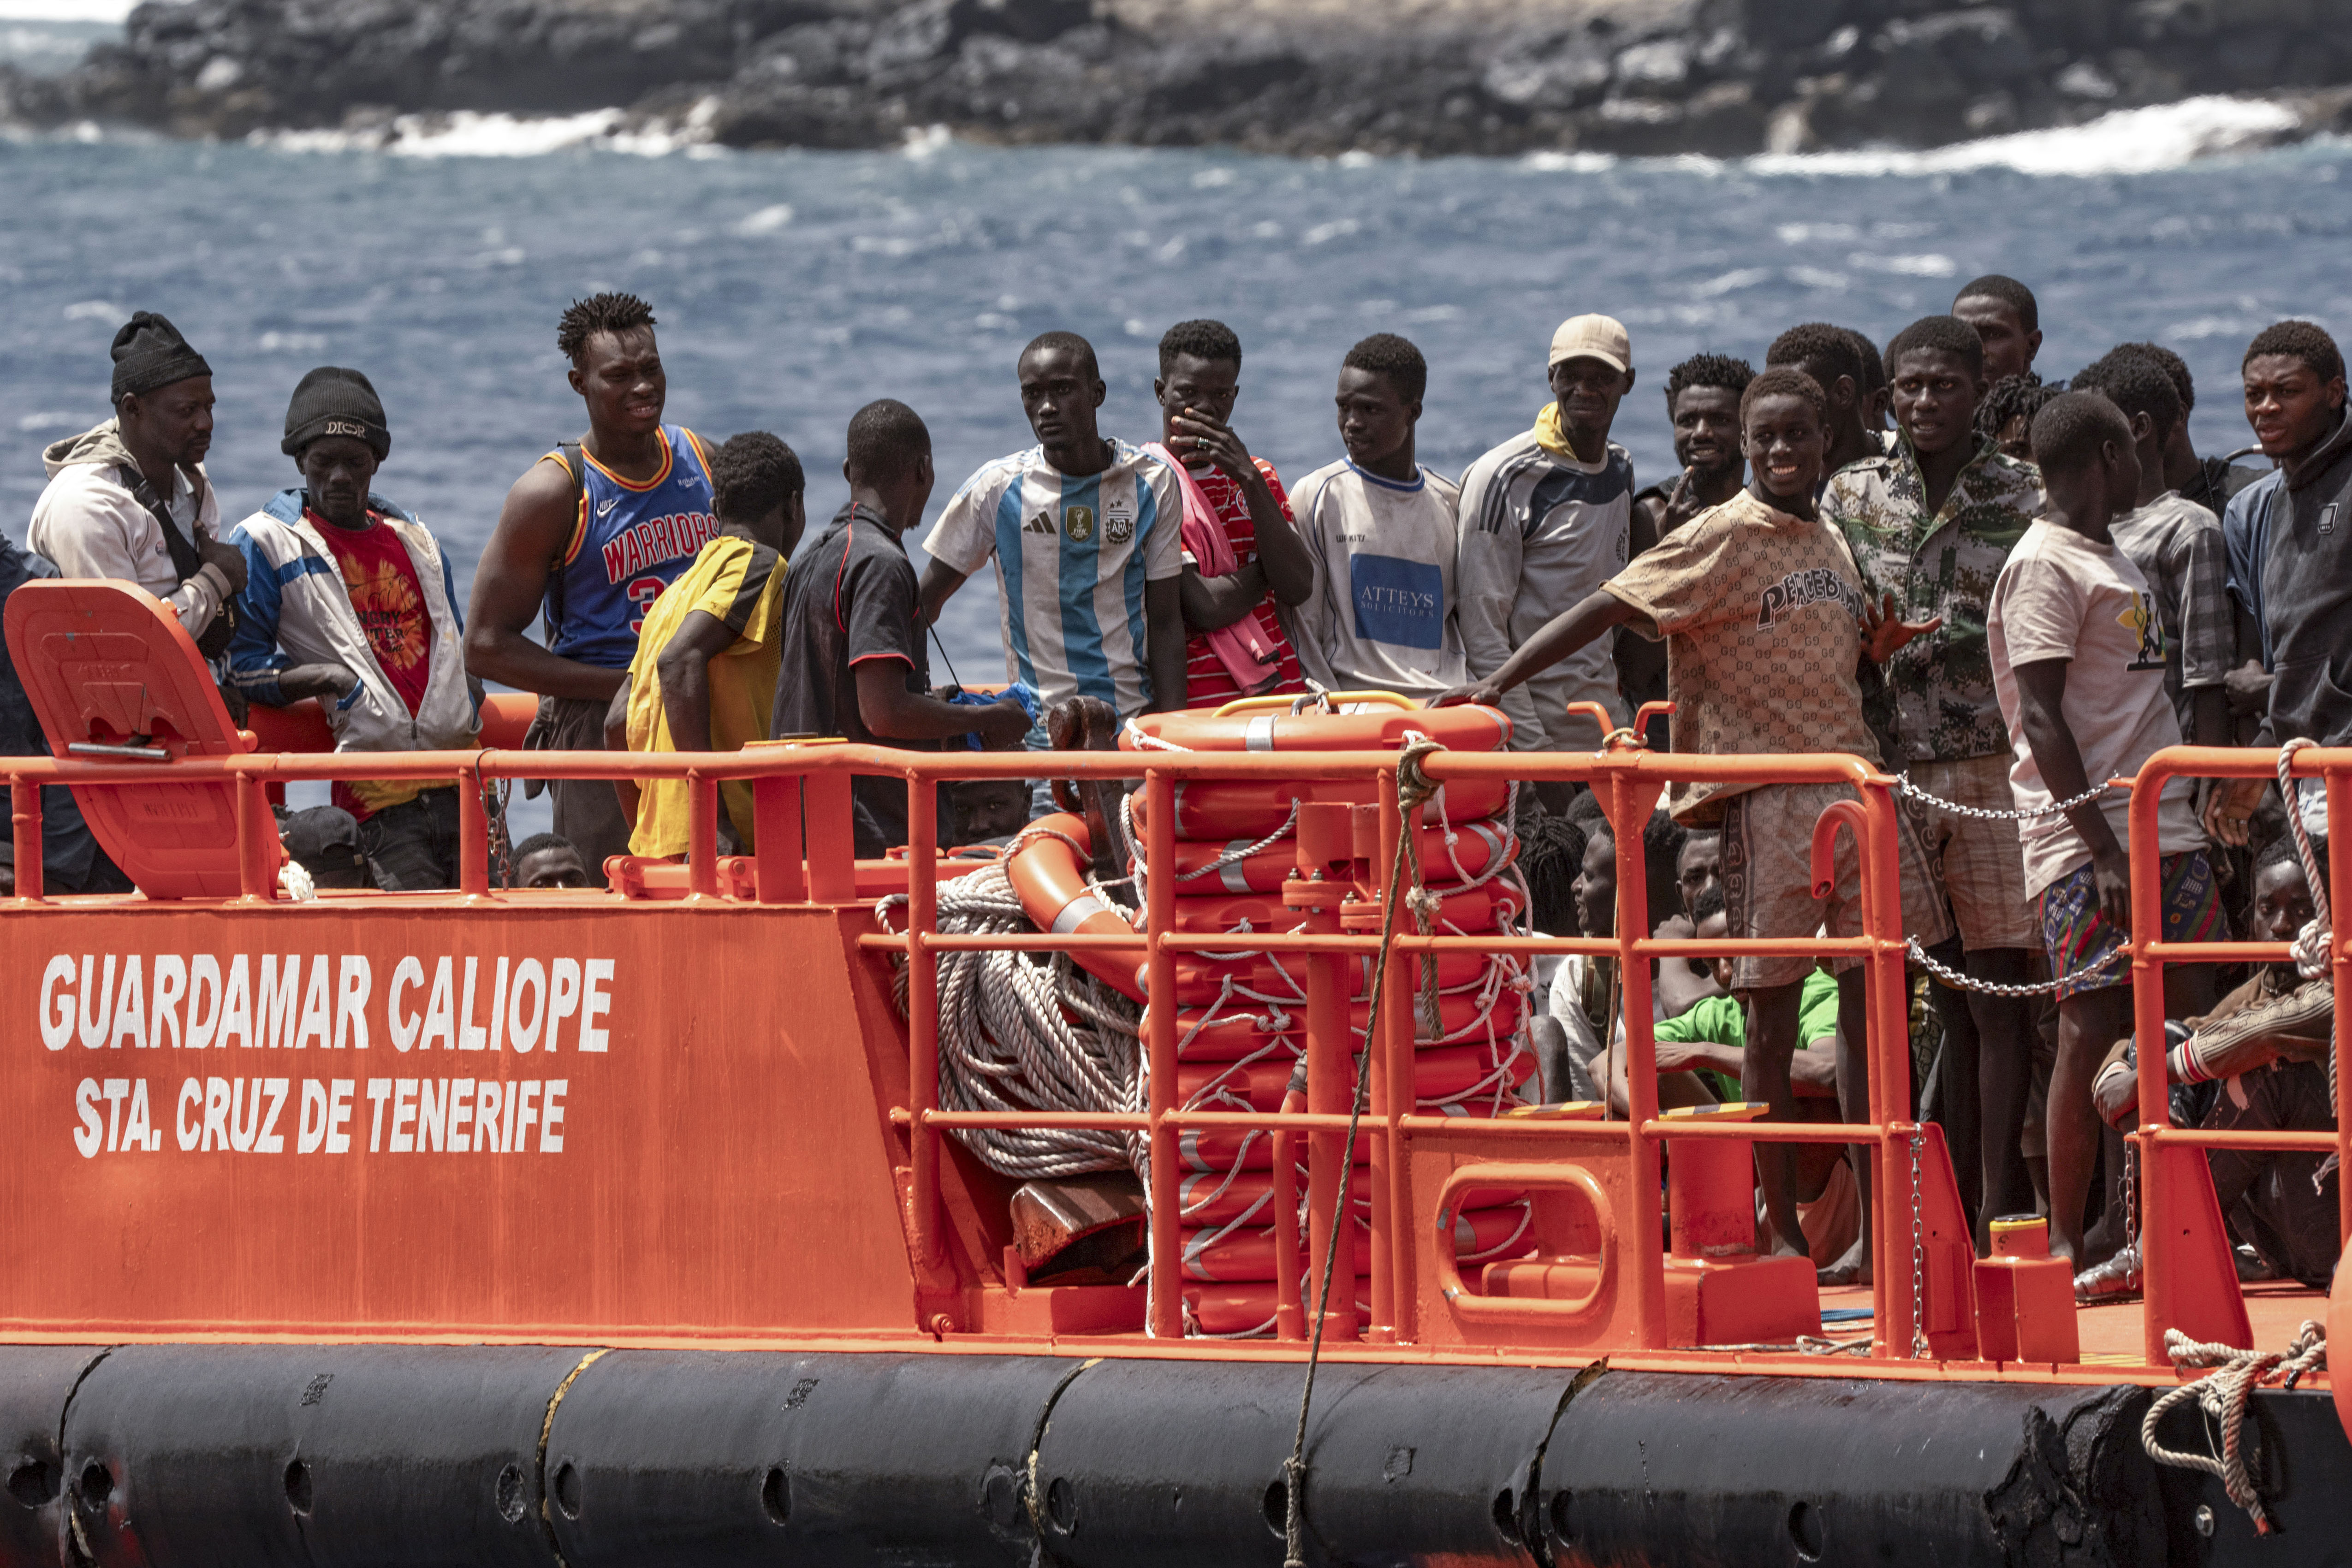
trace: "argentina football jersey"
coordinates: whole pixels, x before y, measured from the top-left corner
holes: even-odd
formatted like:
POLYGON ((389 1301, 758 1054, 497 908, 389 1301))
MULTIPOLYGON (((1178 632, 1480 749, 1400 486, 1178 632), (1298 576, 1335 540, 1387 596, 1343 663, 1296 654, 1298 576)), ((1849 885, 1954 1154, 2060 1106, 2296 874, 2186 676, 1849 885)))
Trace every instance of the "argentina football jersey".
POLYGON ((1039 447, 990 464, 977 472, 951 500, 924 546, 938 561, 968 576, 992 558, 1001 578, 1001 625, 1008 679, 1027 681, 1049 702, 1079 694, 1102 699, 1123 718, 1140 712, 1152 697, 1146 655, 1145 584, 1181 574, 1181 500, 1177 479, 1161 461, 1128 442, 1112 440, 1113 460, 1103 472, 1080 478, 1053 468, 1039 447))

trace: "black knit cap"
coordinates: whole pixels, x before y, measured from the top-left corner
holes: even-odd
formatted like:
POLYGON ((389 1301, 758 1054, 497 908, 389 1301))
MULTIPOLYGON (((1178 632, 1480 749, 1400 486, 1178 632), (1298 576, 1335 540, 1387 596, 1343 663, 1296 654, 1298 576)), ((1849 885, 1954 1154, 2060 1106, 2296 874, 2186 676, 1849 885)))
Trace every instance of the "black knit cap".
POLYGON ((208 364, 165 317, 152 312, 138 311, 116 333, 110 349, 113 363, 110 397, 118 405, 124 395, 143 395, 182 380, 212 374, 208 364))
POLYGON ((281 451, 297 458, 310 442, 331 436, 352 437, 367 442, 381 463, 388 454, 391 439, 383 406, 368 377, 355 369, 324 366, 310 370, 297 385, 289 406, 281 451))

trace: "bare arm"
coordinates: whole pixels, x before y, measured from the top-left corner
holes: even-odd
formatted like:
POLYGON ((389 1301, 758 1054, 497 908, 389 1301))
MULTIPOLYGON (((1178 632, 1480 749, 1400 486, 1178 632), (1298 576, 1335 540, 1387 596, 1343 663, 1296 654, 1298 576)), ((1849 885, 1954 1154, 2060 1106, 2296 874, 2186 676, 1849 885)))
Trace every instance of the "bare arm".
POLYGON ((572 481, 558 464, 541 461, 512 487, 478 566, 466 620, 466 663, 469 674, 519 689, 555 697, 606 700, 626 681, 626 673, 558 657, 523 634, 538 617, 546 594, 551 563, 568 540, 576 521, 572 481))
POLYGON ((854 666, 859 717, 866 729, 879 738, 901 741, 941 741, 978 731, 991 749, 1005 749, 1017 744, 1031 724, 1019 702, 1008 700, 979 707, 945 702, 926 694, 909 690, 906 685, 908 665, 895 658, 869 658, 854 666))
POLYGON ((1154 698, 1146 710, 1151 711, 1181 710, 1186 704, 1188 682, 1185 631, 1181 605, 1181 576, 1146 582, 1147 655, 1154 698))
MULTIPOLYGON (((2070 800, 2084 795, 2091 785, 2077 744, 2062 714, 2069 660, 2046 659, 2013 666, 2020 698, 2021 725, 2044 784, 2056 800, 2070 800)), ((2102 913, 2120 930, 2129 931, 2128 863, 2124 848, 2116 840, 2097 798, 2077 805, 2066 813, 2067 819, 2090 849, 2102 913)))
POLYGON ((935 626, 944 604, 966 583, 967 575, 946 565, 935 557, 926 566, 919 587, 917 615, 919 625, 926 626, 935 626))
POLYGON ((706 752, 711 749, 709 664, 733 645, 739 634, 719 618, 699 609, 687 615, 656 657, 656 670, 672 749, 678 752, 706 752))
POLYGON ((1232 625, 1255 609, 1269 592, 1263 564, 1254 561, 1222 577, 1205 577, 1193 565, 1185 566, 1180 579, 1180 605, 1185 626, 1192 631, 1210 631, 1232 625))
MULTIPOLYGON (((1294 605, 1305 600, 1313 588, 1313 563, 1307 549, 1245 446, 1230 427, 1189 409, 1172 421, 1171 443, 1180 448, 1189 440, 1240 488, 1252 518, 1258 565, 1263 571, 1257 592, 1242 608, 1254 607, 1270 590, 1282 604, 1294 605)), ((1240 610, 1224 621, 1194 621, 1187 605, 1187 621, 1200 629, 1213 629, 1239 617, 1240 610)))
POLYGON ((1495 704, 1504 693, 1583 647, 1614 626, 1646 619, 1633 605, 1604 589, 1596 591, 1550 621, 1520 647, 1490 678, 1443 694, 1431 705, 1442 706, 1465 702, 1495 704))
MULTIPOLYGON (((607 707, 604 733, 604 750, 620 752, 628 751, 627 730, 630 687, 625 680, 622 687, 615 691, 607 707)), ((625 817, 634 828, 640 797, 640 786, 634 778, 616 778, 613 783, 625 817)))

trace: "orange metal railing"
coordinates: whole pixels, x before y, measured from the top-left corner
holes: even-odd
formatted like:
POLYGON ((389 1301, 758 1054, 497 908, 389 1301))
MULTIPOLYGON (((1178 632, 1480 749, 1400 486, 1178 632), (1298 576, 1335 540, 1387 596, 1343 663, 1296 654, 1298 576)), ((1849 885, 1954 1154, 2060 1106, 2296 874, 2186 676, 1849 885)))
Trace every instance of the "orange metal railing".
MULTIPOLYGON (((1518 1165, 1613 1142, 1629 1163, 1634 1193, 1662 1191, 1660 1152, 1666 1137, 1862 1144, 1873 1151, 1874 1358, 1909 1358, 1915 1342, 1914 1162, 1899 1156, 1915 1137, 1893 780, 1851 755, 1721 756, 1652 752, 1635 742, 1590 753, 1435 753, 1423 765, 1432 780, 1581 781, 1594 789, 1618 824, 1618 934, 1609 938, 1422 935, 1404 928, 1391 941, 1382 1006, 1370 1026, 1370 1321, 1365 1336, 1377 1343, 1420 1341, 1419 1285, 1444 1267, 1420 1255, 1407 1143, 1462 1134, 1462 1120, 1416 1114, 1412 1087, 1414 961, 1431 952, 1584 953, 1621 962, 1630 1115, 1622 1121, 1481 1121, 1475 1132, 1527 1150, 1518 1165), (1856 1124, 1665 1124, 1657 1110, 1650 959, 1745 953, 1861 957, 1868 1013, 1869 1119, 1856 1124), (1855 797, 1824 814, 1812 843, 1817 884, 1841 829, 1859 841, 1864 933, 1857 937, 1700 942, 1651 938, 1641 832, 1665 784, 1678 780, 1850 784, 1855 797)), ((1421 826, 1397 811, 1393 753, 1099 752, 934 754, 826 743, 777 743, 730 753, 471 752, 342 755, 271 753, 170 763, 8 759, 21 906, 40 901, 40 784, 224 784, 236 790, 243 902, 277 900, 265 784, 342 777, 458 779, 463 805, 459 900, 492 900, 481 784, 504 778, 682 779, 691 784, 689 900, 722 898, 715 837, 720 781, 751 780, 757 816, 754 903, 851 903, 859 898, 848 833, 803 825, 846 823, 852 774, 904 778, 909 791, 906 930, 861 937, 864 950, 904 953, 908 963, 911 1190, 906 1222, 919 1272, 936 1282, 949 1274, 940 1195, 942 1138, 953 1127, 1061 1126, 1144 1131, 1152 1152, 1149 1326, 1163 1337, 1181 1334, 1177 1142, 1186 1130, 1253 1131, 1307 1142, 1310 1173, 1346 1157, 1343 1113, 1188 1110, 1178 1103, 1175 1008, 1152 1008, 1146 1031, 1150 1099, 1143 1112, 952 1112, 939 1106, 937 954, 974 949, 1141 953, 1153 995, 1173 996, 1179 955, 1250 951, 1336 959, 1378 953, 1378 935, 1322 930, 1223 935, 1174 931, 1173 878, 1149 879, 1146 930, 1129 936, 961 937, 937 931, 938 783, 959 779, 1140 779, 1147 801, 1146 864, 1173 865, 1176 784, 1192 779, 1378 780, 1380 890, 1404 834, 1421 826)), ((2162 1041, 2164 963, 2283 956, 2283 943, 2167 943, 2151 940, 2158 908, 2154 815, 2158 789, 2170 776, 2264 777, 2275 753, 2180 748, 2159 753, 2140 774, 2131 805, 2137 1026, 2142 1040, 2162 1041)), ((1664 1246, 1657 1204, 1639 1201, 1614 1216, 1603 1278, 1633 1293, 1633 1349, 1671 1350, 1664 1310, 1664 1246)), ((2338 1132, 2244 1136, 2170 1128, 2160 1047, 2139 1059, 2142 1148, 2352 1148, 2352 1073, 2339 1073, 2338 1132)), ((2142 1163, 2149 1362, 2162 1365, 2162 1331, 2179 1321, 2180 1285, 2168 1257, 2168 1201, 2150 1159, 2142 1163)), ((2331 819, 2352 788, 2352 750, 2308 751, 2295 758, 2295 774, 2326 778, 2331 819)), ((1559 1321, 1561 1303, 1483 1297, 1474 1311, 1483 1321, 1538 1329, 1559 1321)), ((1310 1082, 1310 1105, 1345 1104, 1353 1089, 1353 1049, 1309 1053, 1309 1075, 1347 1074, 1344 1086, 1310 1082)), ((1276 1202, 1277 1257, 1307 1258, 1328 1217, 1301 1237, 1294 1203, 1276 1202)), ((1347 1007, 1328 1001, 1308 1017, 1309 1039, 1347 1040, 1347 1007)), ((2333 947, 2342 1049, 2352 944, 2338 937, 2333 947)), ((1284 1287, 1283 1332, 1306 1331, 1294 1278, 1284 1287)), ((2352 867, 2352 838, 2328 837, 2336 887, 2352 867)), ((1293 1180, 1286 1150, 1276 1160, 1277 1183, 1293 1180)), ((2342 1220, 2352 1235, 2352 1186, 2342 1220)))
MULTIPOLYGON (((2200 1314, 2197 1294, 2214 1286, 2174 1256, 2189 1219, 2179 1184, 2163 1179, 2165 1163, 2176 1151, 2200 1161, 2205 1149, 2336 1152, 2341 1163, 2352 1162, 2352 933, 2332 931, 2327 948, 2335 989, 2336 1131, 2228 1132, 2173 1127, 2166 1071, 2164 971, 2166 964, 2238 961, 2274 963, 2293 957, 2285 942, 2171 942, 2161 941, 2161 881, 2158 814, 2164 785, 2174 778, 2275 778, 2278 760, 2275 751, 2179 746, 2159 752, 2144 765, 2131 785, 2128 845, 2132 886, 2132 965, 2139 1128, 2131 1137, 2142 1151, 2139 1194, 2145 1286, 2144 1349, 2150 1364, 2166 1364, 2164 1333, 2200 1314)), ((2352 749, 2313 747, 2297 752, 2290 764, 2293 777, 2324 780, 2327 826, 2325 876, 2335 893, 2352 887, 2352 834, 2333 831, 2338 822, 2352 823, 2352 749)), ((2352 1237, 2352 1181, 2339 1175, 2339 1248, 2352 1237)))

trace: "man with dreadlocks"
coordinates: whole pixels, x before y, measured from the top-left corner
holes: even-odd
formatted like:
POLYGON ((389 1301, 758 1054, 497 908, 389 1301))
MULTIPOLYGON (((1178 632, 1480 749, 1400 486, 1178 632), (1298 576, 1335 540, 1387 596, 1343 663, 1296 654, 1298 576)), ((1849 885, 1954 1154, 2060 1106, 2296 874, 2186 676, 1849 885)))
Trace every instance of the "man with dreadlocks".
MULTIPOLYGON (((649 304, 632 294, 601 293, 572 304, 561 318, 556 344, 572 364, 567 379, 587 405, 589 432, 544 454, 511 489, 477 572, 466 626, 468 672, 541 697, 527 749, 603 750, 605 709, 628 677, 646 611, 717 532, 708 463, 698 438, 681 426, 662 423, 667 387, 649 304), (544 610, 545 646, 523 635, 544 610)), ((626 851, 631 828, 609 782, 591 779, 552 781, 555 831, 578 846, 600 884, 605 858, 626 851)))
POLYGON ((2034 416, 2062 390, 2030 375, 2014 375, 1992 384, 1977 407, 1973 428, 1980 444, 1988 442, 1997 446, 2001 454, 2021 463, 2031 463, 2030 428, 2034 416))

